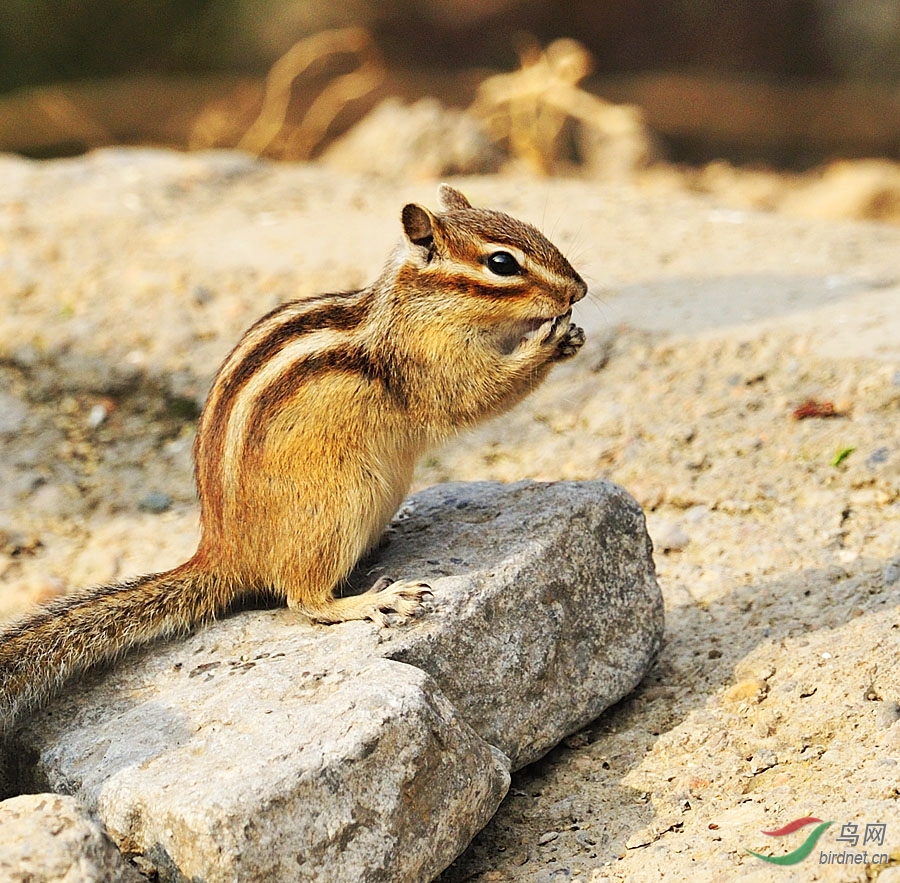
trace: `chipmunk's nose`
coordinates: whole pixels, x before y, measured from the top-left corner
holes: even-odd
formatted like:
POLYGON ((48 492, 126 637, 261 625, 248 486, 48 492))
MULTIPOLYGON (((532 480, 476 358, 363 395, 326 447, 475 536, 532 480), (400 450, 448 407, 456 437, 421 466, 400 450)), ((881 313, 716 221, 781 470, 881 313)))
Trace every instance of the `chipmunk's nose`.
POLYGON ((570 295, 569 306, 571 306, 585 297, 588 289, 586 284, 577 273, 570 287, 570 295))

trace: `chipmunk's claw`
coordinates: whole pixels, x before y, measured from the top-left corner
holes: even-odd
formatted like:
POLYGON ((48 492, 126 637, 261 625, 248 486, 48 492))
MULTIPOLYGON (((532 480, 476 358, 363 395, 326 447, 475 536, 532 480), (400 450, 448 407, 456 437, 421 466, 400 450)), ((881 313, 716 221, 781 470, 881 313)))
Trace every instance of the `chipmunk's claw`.
POLYGON ((555 359, 561 361, 570 358, 575 355, 584 344, 586 340, 586 336, 584 330, 580 327, 574 324, 569 324, 565 333, 558 344, 555 359))
POLYGON ((388 624, 384 613, 393 613, 397 615, 403 620, 410 618, 420 609, 422 602, 426 597, 434 597, 430 585, 420 581, 395 581, 389 577, 383 576, 377 580, 368 593, 378 596, 373 611, 369 617, 380 626, 388 624))

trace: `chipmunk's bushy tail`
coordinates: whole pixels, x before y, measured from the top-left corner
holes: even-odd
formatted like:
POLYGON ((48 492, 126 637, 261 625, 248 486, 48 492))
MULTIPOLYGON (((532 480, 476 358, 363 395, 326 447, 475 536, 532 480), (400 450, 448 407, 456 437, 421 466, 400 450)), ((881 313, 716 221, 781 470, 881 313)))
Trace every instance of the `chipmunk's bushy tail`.
POLYGON ((24 713, 46 702, 70 678, 96 665, 113 660, 131 648, 179 633, 184 633, 199 624, 212 619, 229 605, 235 595, 226 581, 199 568, 193 560, 164 573, 146 575, 129 581, 82 590, 59 599, 14 622, 0 633, 0 733, 9 730, 24 713))

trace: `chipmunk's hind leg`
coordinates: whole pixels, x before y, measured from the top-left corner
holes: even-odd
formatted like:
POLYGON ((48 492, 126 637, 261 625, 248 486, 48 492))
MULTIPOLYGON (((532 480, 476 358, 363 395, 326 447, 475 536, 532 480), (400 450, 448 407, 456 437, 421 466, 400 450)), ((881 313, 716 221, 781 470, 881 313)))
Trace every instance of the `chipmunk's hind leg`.
POLYGON ((420 609, 423 599, 432 594, 429 585, 420 581, 394 581, 387 577, 381 577, 370 589, 361 594, 336 598, 331 596, 321 603, 315 604, 292 598, 288 601, 290 607, 297 610, 316 623, 330 624, 355 620, 371 620, 381 627, 388 624, 387 613, 394 613, 404 620, 409 619, 420 609))

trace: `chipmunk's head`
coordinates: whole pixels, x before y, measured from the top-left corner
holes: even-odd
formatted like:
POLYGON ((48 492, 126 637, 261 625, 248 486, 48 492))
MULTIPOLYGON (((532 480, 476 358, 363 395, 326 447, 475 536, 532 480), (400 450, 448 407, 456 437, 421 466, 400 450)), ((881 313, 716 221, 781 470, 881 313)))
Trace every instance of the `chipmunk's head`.
POLYGON ((402 273, 423 310, 433 309, 441 317, 496 331, 500 340, 517 341, 548 320, 568 314, 573 304, 585 296, 588 287, 559 250, 534 227, 498 211, 473 208, 463 194, 444 183, 437 191, 442 212, 435 214, 419 204, 406 204, 401 215, 407 243, 407 260, 402 273))

